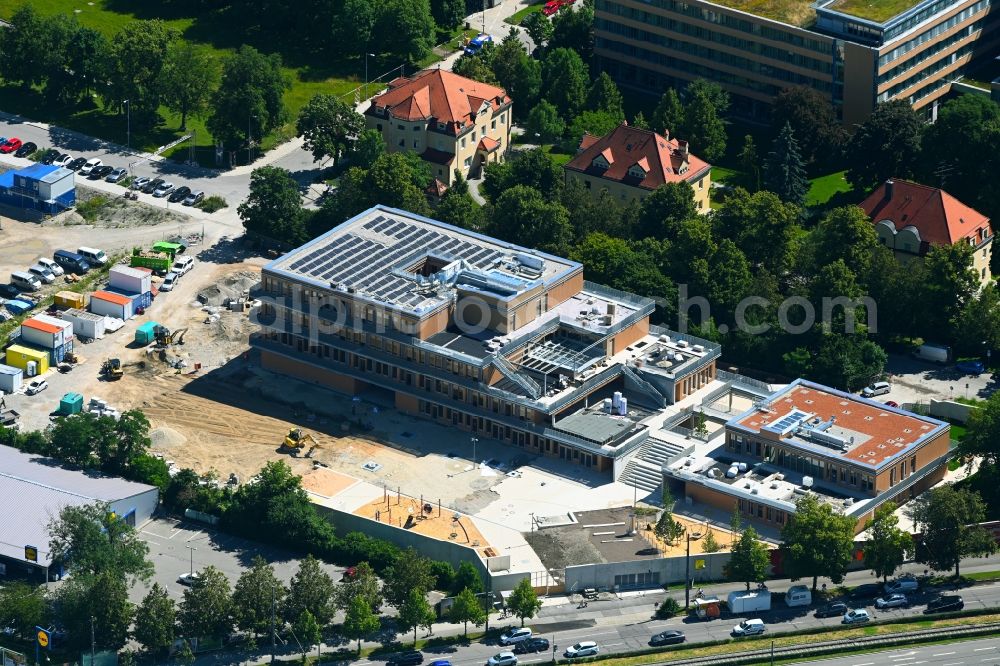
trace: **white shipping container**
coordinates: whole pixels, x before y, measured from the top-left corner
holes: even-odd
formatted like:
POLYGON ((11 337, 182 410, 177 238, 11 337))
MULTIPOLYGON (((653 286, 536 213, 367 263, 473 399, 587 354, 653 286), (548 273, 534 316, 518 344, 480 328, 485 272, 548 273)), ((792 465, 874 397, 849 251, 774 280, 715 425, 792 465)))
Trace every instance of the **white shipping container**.
POLYGON ((63 343, 67 342, 74 336, 73 324, 66 320, 43 313, 34 316, 34 318, 40 321, 54 325, 64 329, 64 338, 63 343))
POLYGON ((90 304, 90 311, 95 314, 102 315, 122 320, 127 320, 132 318, 133 314, 133 303, 131 299, 117 294, 101 291, 97 291, 92 294, 90 304))
POLYGON ((23 371, 19 368, 0 364, 0 392, 8 394, 14 393, 20 389, 23 381, 23 371))
POLYGON ((47 322, 40 321, 36 316, 23 321, 20 330, 20 337, 21 343, 47 349, 54 349, 63 345, 66 341, 64 333, 65 329, 47 322))
POLYGON ((117 265, 109 271, 109 287, 126 292, 142 294, 151 291, 151 274, 131 267, 117 265))
POLYGON ((106 316, 95 314, 77 309, 69 309, 61 312, 61 317, 67 321, 72 323, 76 335, 83 338, 96 339, 103 338, 105 334, 105 330, 106 316))

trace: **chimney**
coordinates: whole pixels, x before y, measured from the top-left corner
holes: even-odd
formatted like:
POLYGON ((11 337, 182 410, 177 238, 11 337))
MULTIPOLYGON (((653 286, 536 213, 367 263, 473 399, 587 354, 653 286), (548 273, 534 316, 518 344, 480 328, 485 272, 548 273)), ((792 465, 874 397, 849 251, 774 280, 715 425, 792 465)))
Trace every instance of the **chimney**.
POLYGON ((689 153, 688 142, 684 140, 678 140, 678 146, 681 154, 686 157, 689 153))
POLYGON ((884 197, 885 201, 891 201, 893 196, 894 182, 892 179, 888 179, 885 183, 885 190, 884 197))
POLYGON ((670 133, 669 129, 665 129, 663 133, 664 138, 668 141, 669 141, 670 137, 670 133))

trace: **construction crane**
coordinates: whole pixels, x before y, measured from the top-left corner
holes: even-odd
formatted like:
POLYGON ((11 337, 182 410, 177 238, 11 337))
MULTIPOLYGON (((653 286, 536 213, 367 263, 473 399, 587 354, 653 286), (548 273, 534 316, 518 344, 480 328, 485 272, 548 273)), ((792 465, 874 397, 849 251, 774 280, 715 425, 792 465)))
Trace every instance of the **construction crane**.
POLYGON ((289 453, 297 457, 300 451, 311 445, 306 457, 310 457, 315 449, 319 446, 315 439, 311 434, 305 433, 299 428, 291 428, 281 444, 281 452, 285 453, 289 453))
POLYGON ((114 358, 106 360, 102 365, 101 372, 108 380, 114 380, 121 379, 123 375, 123 369, 120 359, 114 358))

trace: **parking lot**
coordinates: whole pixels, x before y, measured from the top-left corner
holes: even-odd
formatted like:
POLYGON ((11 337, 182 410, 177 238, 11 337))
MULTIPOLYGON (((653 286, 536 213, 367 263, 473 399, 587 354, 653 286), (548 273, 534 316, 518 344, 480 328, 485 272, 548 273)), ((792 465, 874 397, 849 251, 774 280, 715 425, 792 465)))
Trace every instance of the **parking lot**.
MULTIPOLYGON (((168 518, 157 518, 148 523, 139 530, 139 535, 149 546, 149 556, 155 567, 155 573, 149 584, 158 583, 167 590, 171 597, 179 600, 183 594, 184 587, 177 582, 178 576, 191 570, 197 571, 207 566, 213 566, 222 571, 233 586, 255 556, 259 555, 272 564, 279 579, 287 584, 299 567, 299 558, 281 550, 216 531, 210 527, 189 521, 180 521, 168 518)), ((321 562, 321 567, 338 582, 342 576, 343 569, 321 562)), ((148 588, 141 585, 131 589, 132 601, 140 602, 148 588)))
POLYGON ((930 399, 941 400, 950 400, 961 397, 965 398, 986 399, 999 388, 993 375, 987 372, 976 376, 961 373, 951 364, 940 365, 901 355, 890 355, 886 370, 890 375, 892 389, 889 394, 876 398, 881 401, 892 400, 900 404, 907 403, 929 403, 930 399))

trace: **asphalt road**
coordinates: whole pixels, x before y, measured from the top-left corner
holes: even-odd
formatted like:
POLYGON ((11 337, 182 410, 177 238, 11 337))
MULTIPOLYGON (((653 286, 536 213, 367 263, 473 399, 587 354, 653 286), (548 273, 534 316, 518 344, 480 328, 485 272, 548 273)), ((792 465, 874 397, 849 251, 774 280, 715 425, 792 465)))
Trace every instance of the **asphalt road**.
MULTIPOLYGON (((591 640, 598 642, 602 653, 614 653, 646 649, 651 635, 667 629, 676 629, 685 633, 688 644, 728 639, 733 626, 742 618, 732 617, 708 621, 694 620, 687 617, 664 620, 651 620, 653 605, 650 598, 644 620, 635 616, 631 622, 614 624, 621 616, 634 614, 639 606, 610 608, 606 616, 601 609, 602 602, 591 602, 585 612, 576 612, 576 605, 566 606, 567 615, 563 617, 545 617, 529 623, 536 635, 547 638, 557 645, 557 652, 560 656, 568 646, 580 641, 591 640)), ((814 618, 815 608, 787 608, 782 605, 768 612, 745 616, 760 617, 767 625, 767 635, 823 627, 841 626, 841 618, 814 618)), ((494 643, 478 643, 467 646, 431 648, 424 650, 425 662, 446 658, 455 666, 483 665, 489 657, 507 648, 494 643)), ((966 587, 958 592, 964 598, 966 610, 1000 605, 1000 584, 966 587)), ((937 591, 924 591, 914 596, 912 608, 876 611, 870 601, 866 606, 876 621, 922 614, 927 601, 937 595, 937 591)), ((519 664, 538 663, 552 659, 550 653, 519 656, 519 664)), ((491 623, 491 628, 503 626, 517 626, 517 619, 491 623)), ((386 663, 384 659, 370 659, 356 662, 361 665, 386 663)), ((897 666, 909 666, 909 662, 900 661, 897 666)), ((884 659, 879 665, 896 663, 884 659)), ((618 606, 609 601, 608 606, 618 606)))
POLYGON ((800 662, 804 663, 821 663, 825 666, 916 666, 920 665, 957 666, 991 664, 1000 664, 1000 641, 995 637, 983 639, 914 647, 895 650, 861 654, 825 659, 820 662, 800 662))

